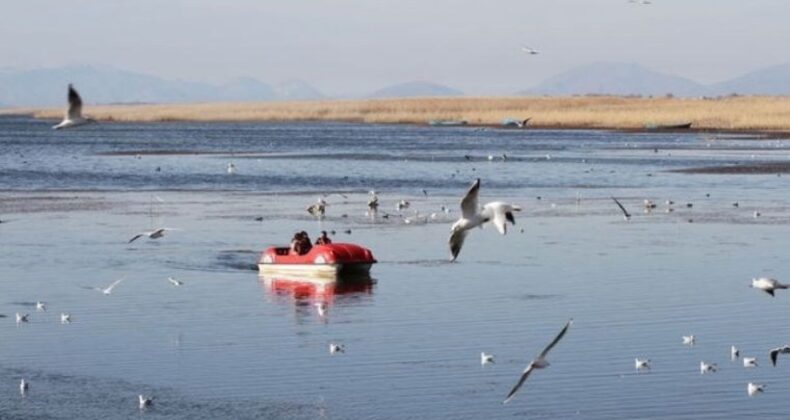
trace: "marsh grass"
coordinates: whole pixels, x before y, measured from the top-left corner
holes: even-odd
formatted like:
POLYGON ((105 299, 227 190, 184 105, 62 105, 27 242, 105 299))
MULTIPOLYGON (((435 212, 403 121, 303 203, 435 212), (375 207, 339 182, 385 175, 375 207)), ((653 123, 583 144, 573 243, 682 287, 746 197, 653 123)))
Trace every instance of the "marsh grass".
MULTIPOLYGON (((505 118, 532 118, 531 124, 536 127, 557 128, 590 128, 639 129, 649 124, 670 124, 693 122, 695 128, 702 129, 744 131, 756 130, 769 131, 790 131, 790 97, 749 96, 708 99, 615 97, 614 96, 553 98, 545 97, 494 97, 345 100, 291 102, 250 102, 143 105, 86 105, 86 114, 98 120, 132 122, 177 121, 345 121, 375 123, 425 123, 430 120, 464 120, 473 125, 497 125, 505 118)), ((35 117, 56 119, 62 116, 63 108, 6 110, 2 113, 32 113, 35 117)))

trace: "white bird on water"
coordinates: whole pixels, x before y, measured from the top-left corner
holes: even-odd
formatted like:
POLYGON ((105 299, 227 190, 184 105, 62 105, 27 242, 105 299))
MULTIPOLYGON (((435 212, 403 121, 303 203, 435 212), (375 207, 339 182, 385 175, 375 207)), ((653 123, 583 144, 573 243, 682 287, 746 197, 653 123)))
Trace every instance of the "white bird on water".
POLYGON ((515 226, 514 212, 522 211, 519 206, 514 205, 500 201, 487 203, 483 206, 482 210, 478 210, 478 195, 480 187, 480 179, 478 178, 469 189, 461 201, 460 205, 462 212, 462 216, 451 226, 451 235, 449 239, 452 261, 456 259, 463 245, 466 236, 470 230, 487 222, 491 221, 502 235, 505 235, 507 230, 506 225, 508 221, 515 226))
POLYGON ((746 368, 750 368, 757 367, 758 365, 756 357, 744 357, 743 360, 743 366, 746 368))
POLYGON ((141 237, 146 236, 150 239, 158 239, 164 236, 167 231, 176 230, 172 228, 159 228, 152 231, 140 233, 131 238, 128 242, 129 243, 133 242, 141 237))
POLYGON ((62 122, 52 127, 55 130, 74 127, 94 122, 95 120, 88 118, 84 118, 82 115, 82 101, 80 96, 76 90, 74 89, 72 84, 68 84, 68 100, 69 106, 62 122))
POLYGON ((492 354, 488 354, 484 352, 480 352, 480 361, 482 366, 495 363, 494 358, 492 354))
POLYGON ((573 322, 572 318, 566 324, 560 332, 548 346, 534 359, 530 362, 523 372, 518 382, 509 393, 503 403, 504 404, 509 402, 524 383, 534 369, 542 369, 547 367, 550 365, 546 357, 549 352, 564 336, 573 322))
POLYGON ((750 397, 753 396, 758 393, 763 393, 765 385, 749 382, 747 386, 747 393, 750 397))
POLYGON ((41 301, 37 301, 36 304, 36 310, 40 312, 45 312, 46 310, 46 303, 41 301))
POLYGON ((682 339, 683 344, 686 345, 693 346, 695 343, 695 337, 694 335, 690 335, 688 336, 683 336, 682 339))
POLYGON ((16 322, 17 324, 26 323, 30 321, 28 319, 29 315, 30 314, 21 314, 17 312, 16 315, 16 322))
POLYGON ((66 324, 71 323, 71 315, 68 313, 62 313, 61 312, 60 317, 61 324, 66 324))
POLYGON ((139 393, 138 398, 139 410, 143 410, 153 405, 153 397, 148 398, 143 395, 144 394, 140 394, 139 393))
POLYGON ((740 352, 738 348, 736 346, 732 345, 730 350, 731 350, 730 356, 731 354, 731 360, 735 360, 740 357, 740 352))
POLYGON ((772 363, 773 367, 777 365, 777 359, 779 354, 786 354, 790 353, 790 345, 784 345, 784 346, 770 350, 770 356, 772 363))
POLYGON ((104 294, 105 295, 110 295, 115 287, 122 282, 125 278, 126 277, 122 277, 111 284, 108 287, 104 288, 99 287, 95 287, 94 290, 98 291, 104 294))
POLYGON ((701 360, 700 365, 700 374, 713 373, 717 371, 717 365, 714 363, 707 363, 701 360))
POLYGON ((650 359, 645 359, 635 358, 635 369, 638 371, 645 369, 650 370, 650 359))
POLYGON ((29 390, 29 386, 28 382, 24 379, 21 379, 19 387, 21 396, 25 396, 28 390, 29 390))
POLYGON ((230 175, 232 175, 236 173, 236 167, 234 163, 233 162, 229 162, 227 166, 227 173, 230 175))
POLYGON ((325 317, 327 312, 327 304, 324 302, 317 302, 313 304, 316 308, 317 312, 320 317, 325 317))
POLYGON ((763 291, 767 293, 773 297, 775 294, 775 290, 780 289, 786 289, 790 288, 790 285, 782 284, 778 280, 771 278, 762 277, 760 278, 753 278, 750 287, 758 289, 763 291))
POLYGON ((185 283, 172 277, 168 277, 167 279, 174 287, 178 287, 183 285, 185 283))
POLYGON ((329 350, 330 354, 343 353, 345 353, 345 349, 344 345, 340 344, 330 343, 329 348, 329 350))

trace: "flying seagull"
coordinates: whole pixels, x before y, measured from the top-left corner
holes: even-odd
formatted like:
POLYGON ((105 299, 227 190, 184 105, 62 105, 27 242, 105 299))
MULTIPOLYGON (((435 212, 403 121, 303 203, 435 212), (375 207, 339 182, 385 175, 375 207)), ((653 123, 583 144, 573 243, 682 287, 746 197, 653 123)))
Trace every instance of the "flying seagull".
POLYGON ((749 382, 747 386, 747 392, 750 397, 753 396, 758 393, 763 393, 764 391, 764 385, 755 383, 749 382))
POLYGON ((735 360, 736 359, 740 356, 740 352, 738 348, 736 346, 732 345, 730 351, 731 349, 731 360, 735 360))
POLYGON ((30 314, 21 314, 17 312, 15 315, 16 315, 16 321, 17 325, 21 323, 26 323, 30 321, 28 319, 29 315, 30 314))
POLYGON ((776 289, 786 289, 790 288, 790 285, 782 284, 778 280, 771 278, 767 278, 764 277, 760 278, 753 278, 750 287, 762 290, 767 293, 773 297, 776 289))
POLYGON ((616 203, 623 213, 624 217, 625 220, 628 221, 630 220, 631 216, 625 208, 616 198, 612 196, 612 200, 616 203))
POLYGON ((478 178, 469 189, 460 204, 462 212, 461 217, 451 226, 451 235, 449 239, 449 243, 453 262, 456 259, 463 245, 466 236, 470 230, 487 222, 491 221, 496 227, 499 232, 504 235, 506 234, 506 221, 515 225, 514 212, 521 211, 521 207, 502 202, 491 202, 484 205, 482 210, 478 210, 478 194, 480 187, 480 179, 478 178))
POLYGON ((635 369, 638 371, 645 369, 650 370, 650 359, 643 359, 635 358, 635 369))
POLYGON ((542 369, 548 367, 549 363, 546 357, 548 353, 562 338, 566 333, 573 322, 572 318, 565 325, 558 335, 554 339, 537 357, 530 362, 523 372, 518 382, 509 393, 503 403, 504 404, 508 403, 514 396, 527 379, 531 372, 535 369, 542 369))
POLYGON ((530 55, 536 55, 540 53, 541 52, 537 50, 528 46, 522 46, 521 49, 524 53, 525 52, 530 55))
POLYGON ((167 231, 171 230, 175 230, 171 228, 159 228, 152 231, 147 232, 143 232, 136 235, 127 242, 130 243, 136 240, 141 237, 146 236, 150 239, 157 239, 163 237, 167 231))
POLYGON ((172 277, 168 277, 167 280, 175 287, 181 286, 185 283, 172 277))
POLYGON ((68 86, 68 98, 69 106, 62 122, 52 127, 55 130, 74 127, 94 122, 95 120, 82 117, 82 101, 80 96, 71 83, 68 86))
POLYGON ((25 379, 21 379, 19 387, 20 389, 20 393, 23 397, 26 394, 29 388, 29 384, 28 383, 25 379))
POLYGON ((496 362, 494 362, 494 358, 492 354, 488 354, 484 352, 480 352, 480 357, 481 365, 484 366, 488 364, 492 364, 496 362))
POLYGON ((98 291, 104 294, 105 295, 110 295, 115 287, 122 282, 125 278, 126 277, 122 277, 111 284, 108 287, 104 288, 99 287, 95 287, 94 290, 98 291))
POLYGON ((773 366, 777 366, 777 360, 778 356, 780 353, 785 354, 790 353, 790 345, 785 345, 785 346, 773 349, 770 352, 770 356, 773 366))
POLYGON ((712 373, 717 371, 717 365, 714 363, 707 363, 701 360, 700 365, 700 374, 712 373))
POLYGON ((320 218, 324 217, 325 213, 325 208, 328 204, 323 198, 319 197, 316 203, 310 206, 306 210, 307 212, 316 217, 320 218))
POLYGON ((61 324, 66 324, 71 323, 71 315, 68 313, 61 313, 60 316, 61 324))
POLYGON ((745 368, 749 368, 756 367, 758 366, 756 357, 744 357, 743 360, 743 365, 745 368))
POLYGON ((692 346, 695 344, 695 337, 694 335, 690 335, 688 336, 682 336, 682 340, 683 344, 687 345, 692 346))
POLYGON ((329 350, 330 354, 343 353, 345 353, 345 349, 344 345, 340 344, 330 343, 329 348, 329 350))

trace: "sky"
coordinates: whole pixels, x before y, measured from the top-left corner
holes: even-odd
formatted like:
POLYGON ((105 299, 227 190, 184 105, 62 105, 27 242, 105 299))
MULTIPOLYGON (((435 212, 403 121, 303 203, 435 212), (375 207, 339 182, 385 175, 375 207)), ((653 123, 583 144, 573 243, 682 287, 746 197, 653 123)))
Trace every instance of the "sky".
POLYGON ((625 0, 240 0, 29 0, 4 2, 0 16, 0 68, 24 69, 70 65, 104 65, 174 79, 221 83, 237 77, 253 77, 270 84, 300 78, 331 95, 365 94, 390 84, 418 80, 441 83, 471 94, 509 94, 532 86, 549 77, 576 66, 601 61, 637 63, 654 70, 674 74, 705 83, 721 81, 758 68, 790 62, 790 0, 653 0, 651 5, 630 4, 625 0), (527 55, 520 50, 524 44, 542 51, 539 55, 527 55))

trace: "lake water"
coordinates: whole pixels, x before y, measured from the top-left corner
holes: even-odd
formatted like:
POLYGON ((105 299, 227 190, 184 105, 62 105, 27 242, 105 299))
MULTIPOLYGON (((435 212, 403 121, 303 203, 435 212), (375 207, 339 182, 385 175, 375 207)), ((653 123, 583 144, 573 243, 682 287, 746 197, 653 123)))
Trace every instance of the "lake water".
POLYGON ((109 418, 433 419, 530 418, 626 419, 637 418, 787 418, 790 359, 771 367, 767 350, 790 341, 790 292, 772 297, 747 287, 752 277, 766 275, 789 281, 790 197, 785 176, 683 174, 671 169, 784 161, 790 156, 790 140, 714 139, 694 133, 510 130, 318 123, 288 124, 99 124, 68 131, 51 131, 49 122, 20 117, 0 117, 0 320, 0 418, 104 419, 109 418), (323 290, 263 279, 253 270, 259 251, 268 246, 287 243, 296 229, 315 235, 319 230, 335 230, 334 241, 351 241, 369 247, 380 262, 372 268, 372 280, 323 290), (524 208, 506 237, 489 227, 471 232, 456 264, 448 262, 447 238, 466 187, 481 177, 480 201, 508 200, 524 208), (556 334, 570 317, 575 323, 549 356, 552 366, 534 373, 511 403, 500 404, 526 365, 556 334), (370 189, 379 191, 381 210, 393 216, 372 220, 364 214, 370 189), (728 355, 731 344, 758 358, 759 367, 748 370, 728 355), (135 233, 161 226, 176 228, 161 239, 127 242, 135 233), (326 192, 327 218, 318 221, 303 210, 326 192), (154 408, 140 413, 136 400, 139 393, 156 396, 154 408), (766 394, 750 398, 745 391, 748 381, 766 384, 766 394), (610 197, 618 196, 634 216, 626 223, 610 197), (125 277, 109 297, 91 289, 125 277), (651 372, 634 372, 635 357, 652 359, 651 372), (701 361, 719 363, 717 374, 699 375, 701 361), (414 222, 405 223, 394 206, 403 198, 412 203, 402 214, 414 222), (481 367, 479 352, 494 353, 496 364, 481 367), (16 326, 14 313, 30 312, 30 323, 16 326), (329 355, 331 342, 345 344, 346 354, 329 355), (329 304, 325 319, 315 312, 316 301, 329 304), (681 336, 695 333, 697 345, 683 346, 681 336), (642 212, 644 198, 658 203, 651 213, 642 212), (19 396, 19 379, 30 382, 28 395, 19 396), (60 325, 60 312, 72 314, 72 324, 60 325), (167 282, 169 275, 186 283, 177 289, 167 282), (47 312, 36 312, 37 300, 47 302, 47 312), (225 172, 229 161, 238 167, 235 176, 225 172))

